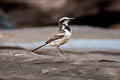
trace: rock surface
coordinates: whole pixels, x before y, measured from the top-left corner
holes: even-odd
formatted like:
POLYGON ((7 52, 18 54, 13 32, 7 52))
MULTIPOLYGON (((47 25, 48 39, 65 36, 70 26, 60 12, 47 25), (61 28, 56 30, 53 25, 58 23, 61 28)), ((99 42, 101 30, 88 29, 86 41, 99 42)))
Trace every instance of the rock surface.
MULTIPOLYGON (((10 49, 12 50, 0 50, 0 79, 3 80, 54 80, 52 79, 57 80, 119 80, 120 78, 120 62, 113 61, 107 60, 88 60, 86 57, 86 60, 82 61, 83 60, 77 60, 75 59, 77 58, 72 59, 69 57, 65 59, 61 59, 57 54, 56 56, 53 54, 46 55, 46 54, 41 55, 32 53, 28 51, 20 50, 14 50, 10 49)), ((78 59, 80 56, 85 58, 83 55, 85 53, 81 54, 77 57, 78 59)), ((46 53, 48 54, 48 52, 46 53)))
MULTIPOLYGON (((31 51, 27 50, 11 48, 2 48, 2 46, 0 46, 0 80, 120 80, 120 52, 117 52, 117 55, 115 51, 107 52, 101 52, 103 51, 95 52, 79 52, 65 51, 65 55, 66 59, 61 58, 54 50, 46 50, 44 51, 40 50, 39 52, 33 53, 31 51)), ((0 39, 0 43, 1 41, 3 45, 4 44, 8 42, 11 43, 11 42, 16 44, 22 42, 27 43, 41 41, 46 40, 58 29, 54 27, 48 27, 46 28, 36 28, 32 29, 32 28, 27 29, 11 30, 0 30, 0 35, 1 33, 0 39)), ((108 39, 110 40, 115 39, 120 39, 120 35, 119 37, 120 31, 118 30, 112 30, 97 28, 95 28, 83 26, 82 27, 72 26, 73 32, 73 39, 94 39, 99 40, 99 39, 103 40, 108 39)))

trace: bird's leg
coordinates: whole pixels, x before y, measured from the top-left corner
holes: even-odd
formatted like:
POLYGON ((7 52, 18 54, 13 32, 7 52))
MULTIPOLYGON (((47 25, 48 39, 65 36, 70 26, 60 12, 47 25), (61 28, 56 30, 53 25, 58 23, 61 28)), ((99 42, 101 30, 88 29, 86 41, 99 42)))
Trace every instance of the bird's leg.
POLYGON ((62 51, 57 45, 57 49, 56 47, 58 55, 62 57, 63 58, 64 58, 66 57, 61 54, 62 51))
POLYGON ((63 54, 65 53, 58 47, 59 51, 63 54))

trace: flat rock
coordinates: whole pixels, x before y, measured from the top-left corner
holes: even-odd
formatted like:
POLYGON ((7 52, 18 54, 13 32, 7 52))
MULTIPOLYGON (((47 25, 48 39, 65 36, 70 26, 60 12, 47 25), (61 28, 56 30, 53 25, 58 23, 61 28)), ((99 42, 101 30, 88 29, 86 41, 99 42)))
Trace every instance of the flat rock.
POLYGON ((69 58, 63 59, 56 55, 56 57, 54 54, 54 57, 50 55, 41 55, 32 53, 28 51, 20 50, 14 50, 10 49, 12 50, 0 50, 0 79, 3 80, 54 80, 75 80, 119 80, 120 78, 120 63, 116 61, 104 60, 89 60, 86 58, 87 59, 83 61, 69 58))
MULTIPOLYGON (((120 54, 119 50, 118 52, 112 47, 114 46, 116 47, 114 48, 119 48, 119 42, 117 42, 117 40, 119 41, 120 37, 120 35, 119 37, 120 31, 118 30, 113 30, 107 29, 95 28, 84 26, 80 27, 74 26, 72 26, 73 32, 72 40, 80 40, 81 42, 80 44, 84 46, 82 42, 86 42, 88 43, 89 42, 85 40, 92 40, 93 44, 94 42, 96 43, 91 45, 96 45, 96 46, 90 46, 94 48, 93 49, 92 51, 86 51, 89 49, 85 49, 82 53, 82 51, 76 51, 79 50, 84 50, 81 48, 76 48, 72 47, 70 51, 69 46, 65 47, 63 45, 63 49, 65 52, 65 54, 63 54, 66 58, 64 59, 60 57, 54 49, 48 50, 50 49, 46 49, 44 50, 40 49, 38 52, 34 53, 28 50, 24 50, 20 48, 15 48, 16 47, 20 46, 25 47, 30 47, 35 48, 34 44, 40 45, 37 43, 47 40, 50 36, 54 34, 57 29, 57 27, 36 28, 35 29, 29 28, 30 29, 8 30, 1 30, 0 33, 0 80, 120 80, 120 54), (100 48, 100 46, 93 40, 101 41, 109 40, 104 44, 107 45, 113 45, 111 46, 106 46, 112 49, 110 50, 109 48, 107 52, 103 51, 96 51, 97 47, 100 48), (115 41, 111 41, 115 43, 111 44, 110 40, 114 40, 115 41), (64 48, 67 49, 65 51, 64 48), (115 46, 116 44, 118 47, 115 46)), ((69 43, 65 45, 67 45, 72 44, 71 43, 67 42, 69 43)), ((76 46, 78 45, 74 45, 72 46, 76 46)))

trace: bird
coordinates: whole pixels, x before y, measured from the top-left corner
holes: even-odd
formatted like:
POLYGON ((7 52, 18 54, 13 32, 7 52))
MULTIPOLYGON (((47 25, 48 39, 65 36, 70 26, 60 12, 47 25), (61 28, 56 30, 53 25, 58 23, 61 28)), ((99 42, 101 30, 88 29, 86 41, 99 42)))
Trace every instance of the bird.
POLYGON ((65 57, 61 54, 63 54, 63 51, 59 48, 62 44, 63 45, 68 42, 68 41, 71 37, 72 33, 72 30, 70 28, 68 23, 72 20, 76 18, 63 17, 58 21, 59 29, 54 36, 53 36, 42 45, 38 47, 31 51, 34 52, 39 49, 45 46, 57 47, 56 48, 56 50, 59 56, 61 56, 63 58, 65 57))

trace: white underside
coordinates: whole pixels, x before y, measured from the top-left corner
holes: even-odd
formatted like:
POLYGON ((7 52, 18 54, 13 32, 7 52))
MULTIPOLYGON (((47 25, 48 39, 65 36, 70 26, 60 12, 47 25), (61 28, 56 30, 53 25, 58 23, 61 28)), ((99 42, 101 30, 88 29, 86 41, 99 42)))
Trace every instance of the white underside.
POLYGON ((71 37, 72 33, 65 29, 65 34, 63 38, 59 39, 56 40, 51 42, 52 43, 47 44, 50 46, 59 46, 65 44, 71 37))

